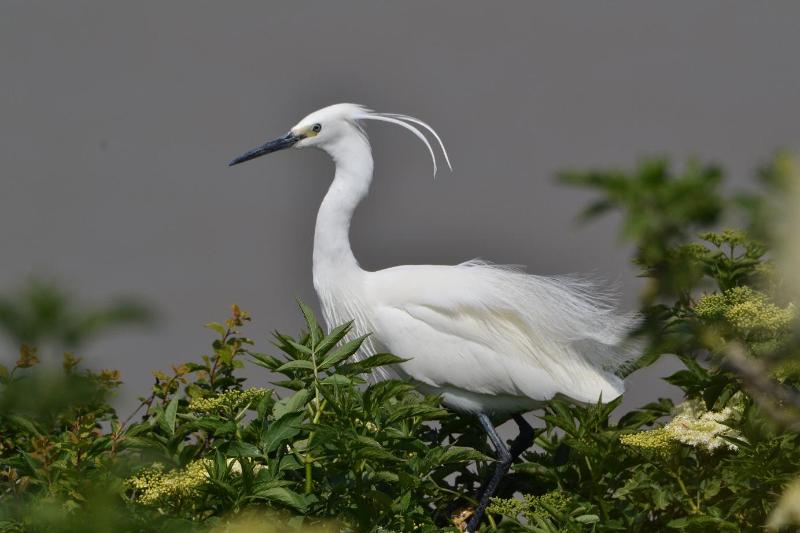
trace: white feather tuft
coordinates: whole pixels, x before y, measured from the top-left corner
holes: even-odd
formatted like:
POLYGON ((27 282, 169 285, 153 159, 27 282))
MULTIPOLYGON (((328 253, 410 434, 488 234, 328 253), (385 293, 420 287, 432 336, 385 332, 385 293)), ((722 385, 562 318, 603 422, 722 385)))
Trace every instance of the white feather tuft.
POLYGON ((435 154, 432 147, 426 137, 415 127, 399 119, 378 114, 366 114, 356 117, 357 119, 382 121, 395 124, 409 130, 423 142, 427 148, 432 158, 433 166, 433 174, 436 175, 437 169, 437 164, 435 154))
POLYGON ((431 133, 438 143, 441 149, 449 169, 452 171, 452 166, 445 147, 441 138, 435 130, 428 124, 418 119, 406 115, 391 113, 377 113, 367 108, 359 106, 355 112, 351 113, 351 118, 355 120, 372 120, 381 121, 398 125, 410 131, 425 144, 431 156, 433 164, 433 173, 435 178, 438 169, 435 153, 430 143, 423 133, 417 128, 408 122, 421 126, 431 133))
POLYGON ((449 169, 452 171, 452 165, 443 142, 437 132, 428 124, 416 118, 406 115, 390 113, 381 113, 380 115, 396 118, 417 124, 422 126, 428 130, 432 134, 439 144, 449 169))
POLYGON ((639 313, 619 313, 616 287, 604 283, 600 280, 580 275, 541 276, 528 274, 518 267, 499 265, 479 260, 473 260, 457 265, 474 270, 493 297, 494 301, 515 310, 533 328, 548 332, 565 345, 572 345, 578 355, 595 369, 617 374, 639 356, 639 347, 627 338, 641 320, 639 313))

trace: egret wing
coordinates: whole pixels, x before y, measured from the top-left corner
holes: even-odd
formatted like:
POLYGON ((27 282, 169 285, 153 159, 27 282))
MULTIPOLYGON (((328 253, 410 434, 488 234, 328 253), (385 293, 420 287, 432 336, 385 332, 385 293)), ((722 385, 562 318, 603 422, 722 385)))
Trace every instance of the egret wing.
POLYGON ((613 372, 634 356, 624 345, 625 333, 636 317, 617 315, 607 295, 602 296, 591 282, 580 278, 532 276, 514 269, 476 262, 453 266, 411 266, 394 268, 372 273, 365 283, 372 311, 372 324, 380 340, 390 351, 413 359, 404 365, 404 370, 414 379, 434 387, 453 387, 483 394, 505 394, 545 400, 560 392, 581 401, 596 401, 601 395, 606 402, 622 393, 624 385, 613 372))

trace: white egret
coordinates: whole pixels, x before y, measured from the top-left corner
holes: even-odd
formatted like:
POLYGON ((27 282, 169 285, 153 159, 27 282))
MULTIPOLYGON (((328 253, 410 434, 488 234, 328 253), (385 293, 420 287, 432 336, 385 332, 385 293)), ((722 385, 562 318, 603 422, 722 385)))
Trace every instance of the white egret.
POLYGON ((521 415, 558 394, 583 402, 609 401, 621 395, 625 387, 615 372, 634 357, 633 350, 625 347, 625 337, 637 318, 617 313, 609 293, 587 278, 533 276, 516 269, 475 260, 453 266, 429 265, 400 266, 373 272, 362 269, 354 256, 348 239, 352 213, 367 194, 374 173, 370 144, 360 122, 370 120, 391 123, 409 130, 425 144, 437 169, 435 151, 420 128, 427 130, 437 142, 449 167, 450 162, 441 139, 428 124, 406 115, 377 113, 355 104, 336 104, 307 115, 285 135, 237 157, 230 166, 286 148, 316 147, 328 153, 335 163, 335 176, 317 214, 313 254, 313 280, 328 328, 353 318, 355 335, 372 334, 364 344, 362 357, 381 349, 410 359, 398 367, 399 377, 413 380, 423 392, 440 394, 444 404, 456 410, 476 415, 496 450, 498 462, 495 471, 478 496, 479 504, 467 528, 474 532, 494 491, 516 457, 533 443, 533 430, 521 415), (512 415, 521 431, 509 450, 497 433, 491 418, 512 415))

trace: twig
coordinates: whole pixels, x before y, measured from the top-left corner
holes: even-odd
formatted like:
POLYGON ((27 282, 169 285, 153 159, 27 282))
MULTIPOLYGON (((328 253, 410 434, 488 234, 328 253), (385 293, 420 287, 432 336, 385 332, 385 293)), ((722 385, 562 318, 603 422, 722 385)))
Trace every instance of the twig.
POLYGON ((722 367, 735 373, 742 379, 743 385, 769 416, 779 423, 793 430, 800 430, 800 392, 789 388, 769 378, 768 369, 761 361, 748 357, 742 345, 738 343, 730 343, 724 352, 726 356, 721 363, 722 367))

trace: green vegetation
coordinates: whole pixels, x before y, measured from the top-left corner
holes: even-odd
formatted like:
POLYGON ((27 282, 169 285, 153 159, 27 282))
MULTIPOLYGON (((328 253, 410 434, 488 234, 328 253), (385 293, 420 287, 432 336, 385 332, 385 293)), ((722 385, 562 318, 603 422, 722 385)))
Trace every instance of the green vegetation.
MULTIPOLYGON (((90 312, 73 308, 63 294, 38 284, 18 296, 0 299, 0 329, 19 351, 0 368, 0 531, 458 531, 468 518, 477 484, 493 467, 491 450, 476 424, 444 409, 436 397, 425 397, 401 381, 369 382, 365 375, 375 367, 402 362, 398 355, 378 354, 356 363, 351 358, 365 339, 349 337, 350 323, 325 333, 307 305, 299 305, 307 326, 298 337, 274 333, 272 354, 259 352, 245 333, 251 316, 234 305, 227 321, 206 325, 214 337, 209 355, 154 373, 154 381, 134 414, 121 418, 109 403, 122 381, 116 370, 88 371, 74 353, 107 327, 147 320, 145 309, 129 302, 90 312), (264 371, 275 380, 272 389, 248 387, 245 377, 264 371)), ((797 165, 783 155, 761 173, 758 191, 730 197, 720 192, 724 174, 718 168, 692 163, 675 176, 663 160, 646 161, 633 171, 565 172, 563 182, 595 190, 599 197, 583 214, 588 219, 614 209, 623 213, 621 237, 637 246, 634 261, 648 282, 641 298, 644 322, 638 335, 645 349, 631 373, 669 352, 680 358, 685 368, 664 379, 682 389, 686 399, 677 406, 663 399, 626 413, 615 412, 621 400, 583 407, 559 398, 545 405, 535 444, 512 469, 491 505, 483 531, 741 531, 800 526, 800 342, 795 304, 800 275, 783 267, 795 245, 780 228, 787 213, 800 206, 797 165), (718 230, 729 223, 743 227, 739 230, 718 230)))

